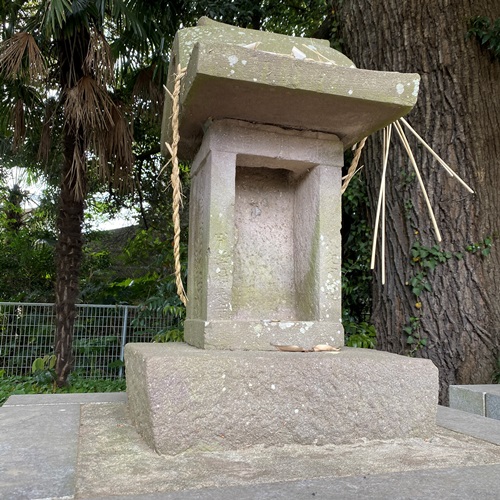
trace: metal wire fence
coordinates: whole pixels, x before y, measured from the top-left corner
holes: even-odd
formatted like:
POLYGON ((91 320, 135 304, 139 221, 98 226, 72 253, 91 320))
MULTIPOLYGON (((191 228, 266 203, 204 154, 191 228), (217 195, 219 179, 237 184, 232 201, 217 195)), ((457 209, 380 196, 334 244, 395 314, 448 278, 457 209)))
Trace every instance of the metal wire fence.
MULTIPOLYGON (((123 361, 124 345, 129 342, 150 342, 158 333, 181 328, 181 320, 177 317, 150 311, 145 312, 137 306, 78 304, 73 336, 74 369, 81 377, 122 378, 124 374, 123 361)), ((54 304, 38 303, 12 303, 0 302, 0 373, 7 375, 30 375, 34 359, 54 353, 55 331, 54 304)))

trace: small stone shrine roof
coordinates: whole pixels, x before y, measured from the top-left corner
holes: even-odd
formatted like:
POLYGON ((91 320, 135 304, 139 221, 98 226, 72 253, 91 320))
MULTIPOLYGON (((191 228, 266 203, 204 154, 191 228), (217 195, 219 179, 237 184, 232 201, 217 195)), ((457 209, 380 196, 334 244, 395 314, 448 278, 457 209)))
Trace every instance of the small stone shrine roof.
MULTIPOLYGON (((295 129, 337 134, 346 149, 368 135, 407 114, 417 101, 420 75, 357 69, 346 56, 329 47, 329 41, 289 36, 235 27, 203 18, 199 19, 198 26, 180 30, 174 40, 167 86, 172 92, 177 64, 188 70, 182 81, 180 97, 180 131, 179 158, 187 160, 192 159, 201 142, 205 125, 211 120, 228 118, 295 129)), ((166 153, 165 141, 171 142, 171 127, 172 101, 167 95, 163 117, 162 136, 162 150, 166 153)))

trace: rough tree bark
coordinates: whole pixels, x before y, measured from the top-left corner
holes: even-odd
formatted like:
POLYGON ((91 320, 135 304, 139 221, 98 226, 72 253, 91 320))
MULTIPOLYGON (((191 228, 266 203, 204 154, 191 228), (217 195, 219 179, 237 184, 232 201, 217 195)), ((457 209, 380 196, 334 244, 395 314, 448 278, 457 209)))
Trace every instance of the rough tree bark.
MULTIPOLYGON (((61 173, 60 195, 57 222, 58 239, 56 247, 56 285, 55 304, 56 326, 55 344, 56 362, 56 382, 59 387, 65 386, 73 365, 73 328, 76 315, 76 304, 78 299, 80 270, 83 252, 82 226, 84 215, 84 195, 78 194, 74 164, 76 154, 81 158, 80 189, 86 193, 85 153, 82 147, 84 130, 74 130, 74 126, 66 120, 63 129, 63 162, 61 173)), ((89 38, 88 31, 81 30, 66 38, 61 39, 59 43, 60 78, 63 100, 67 91, 76 84, 83 75, 83 62, 87 53, 89 38)))
POLYGON ((83 200, 76 200, 74 194, 74 180, 71 176, 71 167, 74 148, 77 147, 74 134, 66 130, 64 144, 64 163, 61 175, 61 186, 59 212, 57 221, 58 239, 56 250, 56 267, 57 271, 56 286, 56 301, 55 305, 56 319, 56 336, 55 351, 57 360, 55 368, 57 385, 61 387, 65 385, 73 366, 73 354, 72 350, 73 328, 76 315, 76 305, 79 293, 79 280, 82 257, 82 226, 84 211, 84 205, 83 200))
MULTIPOLYGON (((483 50, 476 39, 466 37, 469 20, 476 16, 500 17, 500 2, 496 0, 386 0, 380 3, 369 0, 334 0, 333 5, 340 20, 347 53, 359 68, 419 73, 422 78, 418 103, 408 119, 434 149, 470 184, 477 194, 471 195, 441 169, 422 148, 414 148, 443 237, 441 250, 463 253, 464 259, 452 258, 427 271, 427 280, 432 289, 416 297, 408 283, 420 271, 426 258, 412 262, 411 247, 417 241, 429 248, 435 244, 430 222, 419 187, 410 174, 411 165, 394 139, 387 180, 387 277, 385 286, 381 285, 380 266, 376 268, 373 292, 373 321, 377 329, 378 349, 407 355, 417 344, 409 345, 407 327, 413 328, 415 339, 427 339, 427 345, 414 350, 413 355, 430 358, 440 370, 440 401, 447 404, 449 384, 490 383, 499 356, 500 321, 500 253, 499 249, 500 211, 500 63, 483 50), (479 251, 473 253, 463 250, 471 243, 479 244, 489 237, 494 239, 490 255, 485 256, 479 251)), ((380 136, 376 136, 367 147, 364 156, 371 205, 374 212, 381 174, 380 136)))

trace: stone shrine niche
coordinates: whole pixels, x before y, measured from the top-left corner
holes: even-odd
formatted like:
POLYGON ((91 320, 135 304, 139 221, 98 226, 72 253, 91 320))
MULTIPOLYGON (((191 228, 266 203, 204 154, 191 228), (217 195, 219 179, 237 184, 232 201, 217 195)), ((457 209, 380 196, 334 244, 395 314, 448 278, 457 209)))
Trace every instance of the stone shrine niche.
POLYGON ((206 348, 274 350, 276 344, 316 345, 322 343, 343 345, 343 334, 340 318, 341 278, 340 260, 340 182, 343 149, 338 137, 328 134, 294 131, 230 120, 212 122, 192 168, 188 297, 188 312, 185 324, 185 338, 188 343, 206 348))

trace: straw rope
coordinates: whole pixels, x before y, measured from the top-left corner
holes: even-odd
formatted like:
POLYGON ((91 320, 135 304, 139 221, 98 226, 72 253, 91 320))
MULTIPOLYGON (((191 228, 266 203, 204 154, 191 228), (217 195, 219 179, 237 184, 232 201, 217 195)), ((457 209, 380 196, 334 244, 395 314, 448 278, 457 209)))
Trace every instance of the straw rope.
POLYGON ((357 168, 362 151, 365 145, 366 141, 368 137, 365 137, 355 148, 355 153, 347 174, 343 179, 343 183, 341 189, 341 194, 343 194, 347 188, 351 180, 358 171, 364 167, 357 168))
POLYGON ((173 191, 172 208, 172 219, 174 227, 174 254, 175 278, 178 296, 183 304, 187 306, 187 296, 183 285, 181 273, 180 250, 180 235, 181 231, 180 224, 180 208, 182 205, 182 190, 177 153, 180 139, 179 128, 180 92, 181 82, 186 72, 186 68, 182 69, 179 65, 177 66, 173 92, 171 93, 167 90, 172 100, 172 117, 171 121, 172 129, 172 144, 165 143, 165 144, 171 155, 172 170, 171 175, 171 182, 173 191))

